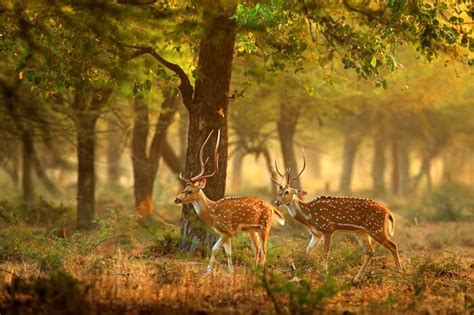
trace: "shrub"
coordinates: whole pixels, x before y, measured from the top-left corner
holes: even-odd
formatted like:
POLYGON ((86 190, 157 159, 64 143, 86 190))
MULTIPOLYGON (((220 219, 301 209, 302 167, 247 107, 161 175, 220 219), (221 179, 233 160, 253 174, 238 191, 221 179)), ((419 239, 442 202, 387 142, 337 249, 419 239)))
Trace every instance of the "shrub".
POLYGON ((168 232, 160 237, 158 237, 154 240, 152 245, 148 248, 148 252, 153 255, 162 256, 176 253, 178 249, 179 237, 176 233, 168 232))
POLYGON ((7 296, 5 308, 9 309, 10 312, 16 314, 51 314, 59 312, 66 314, 89 314, 91 311, 91 306, 89 302, 86 298, 87 289, 84 285, 67 273, 61 271, 46 277, 36 277, 24 280, 23 278, 14 277, 11 284, 5 287, 5 291, 7 296))
POLYGON ((72 217, 73 212, 73 208, 65 206, 61 204, 55 205, 48 202, 43 199, 39 199, 36 203, 30 204, 22 202, 16 204, 8 201, 0 201, 0 225, 6 226, 16 224, 20 222, 23 222, 27 224, 36 225, 40 224, 47 225, 57 224, 61 221, 67 220, 72 217))
POLYGON ((339 289, 334 279, 328 276, 318 287, 313 287, 310 282, 300 279, 294 279, 289 281, 283 277, 264 269, 263 271, 258 271, 258 276, 260 280, 259 286, 263 287, 273 304, 277 314, 289 313, 290 314, 313 314, 315 310, 322 302, 325 299, 336 295, 339 289), (288 300, 288 304, 286 308, 283 301, 286 297, 288 300))
POLYGON ((471 188, 457 184, 444 184, 425 194, 423 198, 423 204, 431 210, 429 218, 436 221, 459 221, 474 218, 474 193, 471 188))

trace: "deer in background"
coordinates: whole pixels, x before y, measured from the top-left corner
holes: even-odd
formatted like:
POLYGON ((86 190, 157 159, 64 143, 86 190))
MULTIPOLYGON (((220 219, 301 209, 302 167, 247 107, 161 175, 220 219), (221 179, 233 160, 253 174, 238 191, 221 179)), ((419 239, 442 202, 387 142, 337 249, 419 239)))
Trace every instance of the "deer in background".
POLYGON ((282 180, 279 182, 271 178, 274 183, 279 186, 275 203, 278 207, 286 207, 291 216, 304 225, 313 236, 307 248, 307 252, 318 245, 322 238, 324 243, 323 264, 324 271, 328 269, 328 260, 333 234, 338 231, 354 233, 364 250, 364 262, 354 279, 355 283, 361 279, 374 253, 371 240, 378 242, 390 251, 395 261, 398 272, 403 272, 400 264, 397 245, 388 238, 387 233, 394 236, 395 220, 391 211, 372 200, 359 198, 321 196, 308 202, 302 200, 307 193, 299 189, 291 188, 291 183, 302 174, 306 166, 306 162, 303 149, 303 169, 294 177, 290 177, 291 170, 287 169, 285 174, 280 171, 275 160, 275 167, 282 180))
POLYGON ((185 187, 177 196, 175 200, 176 204, 187 203, 191 203, 200 219, 213 228, 214 231, 220 235, 220 237, 213 247, 208 269, 209 274, 212 269, 216 253, 223 245, 227 258, 229 272, 233 272, 231 252, 231 239, 236 233, 243 232, 249 234, 255 249, 255 264, 261 263, 263 265, 265 262, 267 251, 267 242, 275 213, 280 224, 284 225, 285 221, 283 216, 275 207, 259 198, 255 197, 228 197, 215 201, 209 200, 203 191, 206 185, 206 179, 215 175, 218 169, 218 148, 220 140, 220 131, 218 131, 214 156, 215 167, 213 172, 204 176, 205 166, 208 160, 203 161, 203 151, 213 132, 212 130, 200 148, 200 161, 201 169, 199 174, 189 179, 185 178, 180 173, 179 177, 185 182, 185 187))

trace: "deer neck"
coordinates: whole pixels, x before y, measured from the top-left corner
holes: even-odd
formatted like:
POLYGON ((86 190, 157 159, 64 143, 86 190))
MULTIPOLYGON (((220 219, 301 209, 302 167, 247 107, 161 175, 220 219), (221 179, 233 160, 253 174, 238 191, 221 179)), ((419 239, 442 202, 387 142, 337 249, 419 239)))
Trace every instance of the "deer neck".
POLYGON ((192 204, 197 214, 200 218, 202 220, 207 223, 211 222, 212 220, 212 215, 211 211, 212 205, 214 202, 207 198, 207 197, 202 190, 200 191, 199 192, 199 198, 196 200, 192 202, 192 204))
POLYGON ((307 223, 310 219, 308 214, 301 207, 304 202, 298 198, 299 197, 294 196, 292 202, 288 205, 287 205, 289 213, 293 217, 298 221, 303 223, 307 223))

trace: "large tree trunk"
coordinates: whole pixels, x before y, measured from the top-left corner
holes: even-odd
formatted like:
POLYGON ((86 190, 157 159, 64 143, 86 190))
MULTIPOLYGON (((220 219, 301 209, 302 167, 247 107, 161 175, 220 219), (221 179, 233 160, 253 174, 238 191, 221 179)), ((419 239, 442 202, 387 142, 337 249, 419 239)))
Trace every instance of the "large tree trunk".
POLYGON ((360 143, 360 139, 356 138, 349 132, 344 136, 343 159, 343 164, 341 176, 340 181, 340 185, 339 189, 341 193, 346 194, 350 193, 353 173, 353 168, 356 154, 358 147, 360 143))
POLYGON ((376 135, 374 141, 374 151, 373 159, 372 172, 373 190, 376 195, 383 195, 385 192, 385 183, 384 179, 385 167, 385 143, 383 137, 376 135))
MULTIPOLYGON (((227 111, 228 107, 228 94, 230 83, 236 30, 234 21, 230 18, 235 11, 235 4, 230 7, 222 8, 219 4, 207 3, 203 16, 203 33, 200 44, 198 67, 197 67, 199 75, 196 81, 192 104, 185 102, 189 112, 188 145, 186 155, 186 168, 185 173, 188 177, 192 172, 196 173, 200 170, 199 155, 199 148, 211 131, 219 129, 221 133, 221 142, 218 153, 219 157, 219 169, 216 175, 209 179, 205 191, 206 195, 213 200, 221 199, 224 195, 227 168, 228 138, 227 111)), ((215 238, 215 234, 210 232, 197 218, 192 206, 184 205, 181 220, 181 234, 180 249, 194 251, 199 243, 209 245, 215 238)), ((213 165, 212 154, 216 139, 215 135, 204 151, 205 156, 211 156, 211 160, 207 165, 213 165)))
MULTIPOLYGON (((279 118, 277 122, 277 126, 282 155, 283 156, 284 164, 285 169, 291 169, 291 173, 294 177, 299 170, 296 162, 294 148, 294 137, 299 116, 299 107, 293 108, 295 107, 289 106, 286 102, 282 102, 280 106, 280 111, 279 118)), ((301 188, 300 179, 294 180, 292 184, 292 188, 301 188)), ((285 170, 279 170, 283 172, 285 170)))
POLYGON ((162 105, 162 112, 159 117, 151 143, 148 150, 149 118, 149 107, 142 95, 136 95, 134 105, 135 117, 132 136, 132 160, 134 180, 134 189, 135 203, 139 214, 143 217, 149 217, 153 215, 155 211, 152 194, 155 180, 159 165, 159 161, 160 155, 166 142, 166 136, 167 130, 176 112, 178 100, 176 95, 169 93, 165 93, 165 99, 162 105))
POLYGON ((22 145, 22 198, 24 202, 28 204, 32 202, 34 198, 34 192, 32 180, 33 153, 33 148, 31 140, 30 142, 31 134, 31 130, 24 130, 21 135, 22 145))
POLYGON ((77 224, 78 228, 85 229, 91 228, 95 215, 95 153, 96 131, 95 129, 98 116, 95 114, 85 112, 76 119, 77 135, 77 148, 78 170, 77 197, 77 224))
POLYGON ((155 210, 152 200, 153 185, 156 173, 151 170, 147 150, 149 127, 149 112, 148 105, 142 95, 137 95, 134 99, 134 122, 132 134, 132 160, 134 183, 134 191, 135 203, 138 213, 143 216, 151 216, 155 210))
POLYGON ((96 180, 95 165, 96 126, 100 114, 100 110, 107 101, 111 93, 110 90, 87 91, 77 89, 72 107, 75 115, 77 147, 78 173, 77 192, 77 227, 80 229, 87 229, 92 228, 92 224, 95 217, 95 184, 96 180))

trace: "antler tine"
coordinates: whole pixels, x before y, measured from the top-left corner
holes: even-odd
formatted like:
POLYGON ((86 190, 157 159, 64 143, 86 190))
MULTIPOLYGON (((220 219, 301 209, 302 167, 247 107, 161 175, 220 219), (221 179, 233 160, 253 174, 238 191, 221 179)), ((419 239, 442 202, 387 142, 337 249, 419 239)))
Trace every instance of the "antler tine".
MULTIPOLYGON (((278 167, 277 162, 275 159, 275 167, 278 174, 283 177, 287 175, 281 173, 278 167)), ((288 172, 288 169, 287 170, 288 172)))
POLYGON ((213 129, 209 134, 206 139, 202 145, 200 149, 199 159, 200 159, 201 170, 200 170, 199 174, 191 178, 191 181, 194 181, 201 177, 204 173, 205 169, 205 164, 207 163, 207 159, 205 163, 203 159, 203 153, 205 145, 206 145, 214 131, 213 129))
POLYGON ((220 130, 218 129, 216 144, 214 152, 214 160, 215 168, 213 172, 207 175, 202 175, 201 178, 207 178, 211 177, 215 175, 218 169, 218 149, 220 142, 220 130))
POLYGON ((272 181, 277 185, 281 185, 281 183, 280 183, 274 179, 271 172, 269 173, 270 177, 271 181, 272 181))
POLYGON ((188 179, 184 177, 183 176, 181 172, 179 174, 179 178, 184 181, 186 182, 190 182, 190 179, 188 179))
POLYGON ((300 176, 303 172, 305 169, 306 165, 306 161, 305 156, 304 149, 302 146, 301 148, 303 156, 303 165, 302 170, 297 174, 298 175, 290 179, 290 177, 288 183, 288 184, 300 177, 300 176))

